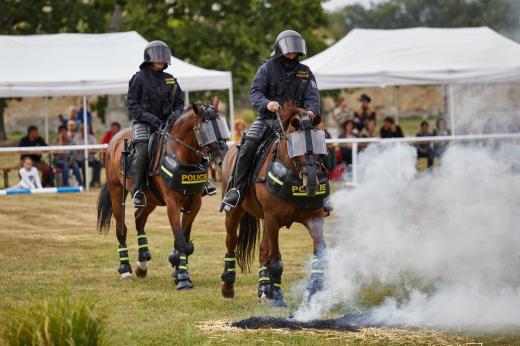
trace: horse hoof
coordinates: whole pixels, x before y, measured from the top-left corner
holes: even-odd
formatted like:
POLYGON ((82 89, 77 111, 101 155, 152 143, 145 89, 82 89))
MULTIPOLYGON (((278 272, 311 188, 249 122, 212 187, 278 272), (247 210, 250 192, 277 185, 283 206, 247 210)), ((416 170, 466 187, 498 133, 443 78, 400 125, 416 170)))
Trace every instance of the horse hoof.
POLYGON ((177 283, 177 285, 176 289, 179 290, 191 290, 193 287, 192 283, 190 281, 186 280, 182 280, 177 283))
POLYGON ((225 298, 234 298, 234 289, 228 289, 222 288, 221 293, 222 291, 222 296, 225 298))
POLYGON ((130 272, 126 272, 121 274, 121 280, 124 281, 130 281, 131 279, 131 274, 130 272))
POLYGON ((270 302, 270 300, 267 295, 266 293, 262 293, 259 298, 259 299, 262 304, 266 304, 270 302))
POLYGON ((138 260, 137 265, 136 272, 136 276, 139 278, 145 278, 147 275, 147 262, 139 262, 138 260))

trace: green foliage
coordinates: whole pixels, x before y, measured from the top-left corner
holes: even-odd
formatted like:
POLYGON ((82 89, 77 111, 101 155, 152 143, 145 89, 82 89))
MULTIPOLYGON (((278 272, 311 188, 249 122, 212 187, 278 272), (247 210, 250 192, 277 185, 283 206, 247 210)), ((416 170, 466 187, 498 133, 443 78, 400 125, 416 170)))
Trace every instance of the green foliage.
POLYGON ((475 0, 471 1, 463 0, 390 0, 368 8, 358 5, 348 6, 341 10, 342 16, 334 15, 333 20, 337 25, 340 20, 345 33, 354 28, 377 28, 386 29, 405 28, 422 26, 429 27, 464 27, 487 26, 499 31, 508 26, 514 19, 511 10, 513 4, 511 0, 475 0))
POLYGON ((103 333, 104 322, 102 318, 93 312, 93 304, 86 300, 75 301, 66 294, 64 297, 34 305, 19 311, 12 313, 4 324, 0 340, 11 346, 26 345, 44 346, 49 345, 57 346, 84 345, 92 346, 104 344, 103 333))
POLYGON ((214 2, 191 0, 144 2, 137 0, 128 0, 124 8, 123 16, 126 29, 139 31, 147 40, 162 39, 171 46, 175 56, 203 67, 224 70, 232 70, 236 90, 242 89, 246 90, 261 61, 269 58, 276 35, 281 31, 289 28, 299 31, 306 40, 310 56, 325 48, 325 44, 315 31, 318 27, 326 25, 327 21, 319 0, 256 0, 250 1, 220 0, 214 2))

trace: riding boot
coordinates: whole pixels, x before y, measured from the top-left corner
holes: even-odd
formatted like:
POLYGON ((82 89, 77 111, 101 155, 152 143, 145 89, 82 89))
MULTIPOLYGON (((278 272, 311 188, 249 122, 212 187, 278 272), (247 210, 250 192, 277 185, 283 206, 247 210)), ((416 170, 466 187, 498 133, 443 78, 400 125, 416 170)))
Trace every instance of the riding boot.
POLYGON ((204 188, 203 194, 202 195, 203 197, 207 195, 210 196, 212 196, 216 194, 216 188, 210 180, 208 180, 205 185, 204 188))
POLYGON ((135 143, 135 151, 133 160, 132 165, 132 177, 133 185, 131 193, 134 207, 139 208, 145 207, 146 203, 145 195, 143 191, 143 187, 145 184, 147 165, 147 142, 135 143))
POLYGON ((222 210, 229 212, 240 204, 243 200, 246 187, 247 187, 253 160, 258 144, 254 141, 250 140, 246 140, 244 144, 240 147, 235 164, 234 174, 231 183, 231 188, 228 190, 223 198, 220 210, 222 213, 222 210))

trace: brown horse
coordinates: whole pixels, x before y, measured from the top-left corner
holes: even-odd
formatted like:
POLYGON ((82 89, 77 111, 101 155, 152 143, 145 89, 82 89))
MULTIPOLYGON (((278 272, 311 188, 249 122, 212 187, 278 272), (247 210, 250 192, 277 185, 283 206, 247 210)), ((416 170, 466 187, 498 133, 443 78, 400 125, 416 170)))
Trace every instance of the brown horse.
MULTIPOLYGON (((260 298, 269 300, 273 306, 285 306, 281 286, 281 279, 283 268, 278 240, 280 227, 289 226, 295 221, 306 226, 313 240, 314 256, 308 293, 313 294, 323 286, 323 257, 325 249, 323 233, 324 217, 328 215, 324 210, 321 203, 311 203, 311 207, 302 207, 274 195, 267 185, 271 175, 269 168, 273 160, 280 161, 293 176, 299 178, 299 184, 291 187, 295 195, 305 195, 310 201, 319 199, 319 188, 330 190, 329 184, 317 184, 317 177, 327 172, 317 154, 311 150, 307 150, 305 155, 289 156, 288 149, 288 139, 295 131, 302 134, 307 130, 316 132, 321 119, 296 106, 292 103, 286 103, 279 113, 286 135, 282 135, 268 148, 269 152, 258 174, 258 178, 246 190, 243 203, 226 214, 225 223, 227 234, 226 240, 227 252, 224 259, 224 271, 222 275, 222 295, 227 298, 234 297, 235 261, 243 271, 249 270, 255 250, 259 227, 259 219, 263 219, 263 235, 260 246, 259 257, 260 266, 258 294, 260 298), (237 229, 240 225, 240 231, 237 238, 237 229)), ((224 160, 223 167, 223 182, 228 182, 237 156, 237 147, 230 149, 224 160)), ((283 181, 274 177, 275 182, 284 185, 283 181)), ((323 136, 323 148, 325 144, 323 136)))
MULTIPOLYGON (((135 210, 135 221, 138 243, 138 258, 136 276, 145 277, 147 273, 147 263, 151 258, 145 228, 148 217, 158 205, 166 205, 169 220, 174 238, 174 249, 168 258, 174 269, 173 276, 178 289, 191 289, 192 285, 188 270, 188 256, 193 253, 194 247, 190 237, 192 224, 201 206, 203 186, 207 180, 207 162, 209 161, 220 165, 227 149, 225 141, 229 136, 225 122, 218 112, 218 100, 216 97, 213 104, 193 104, 191 109, 182 115, 169 130, 161 130, 161 137, 159 148, 155 154, 156 162, 153 169, 157 171, 164 171, 167 175, 154 175, 150 177, 151 185, 145 189, 146 207, 135 210), (182 179, 188 180, 180 182, 187 189, 192 189, 190 194, 185 190, 175 190, 167 182, 169 177, 177 177, 171 172, 182 169, 191 169, 190 174, 183 174, 182 179), (161 158, 170 158, 177 170, 165 167, 161 158), (152 183, 155 188, 155 194, 151 187, 152 183), (198 185, 195 193, 193 188, 198 185)), ((119 254, 120 260, 119 271, 122 279, 130 279, 132 270, 130 265, 126 242, 127 228, 122 218, 123 206, 123 195, 121 159, 125 141, 131 139, 131 129, 125 129, 117 134, 110 142, 105 158, 106 183, 102 188, 98 200, 98 231, 108 231, 112 214, 116 222, 116 232, 119 243, 119 254)), ((131 177, 126 180, 127 191, 132 186, 131 177)))

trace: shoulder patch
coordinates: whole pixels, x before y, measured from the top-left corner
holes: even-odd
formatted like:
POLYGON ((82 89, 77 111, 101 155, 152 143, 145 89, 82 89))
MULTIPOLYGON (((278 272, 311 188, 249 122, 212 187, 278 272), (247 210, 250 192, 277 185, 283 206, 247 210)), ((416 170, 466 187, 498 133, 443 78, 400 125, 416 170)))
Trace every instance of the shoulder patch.
POLYGON ((305 70, 300 70, 296 72, 296 77, 301 78, 309 78, 310 76, 310 75, 309 71, 305 70))
POLYGON ((165 78, 165 80, 166 84, 171 85, 175 84, 176 80, 172 77, 169 77, 165 78))

